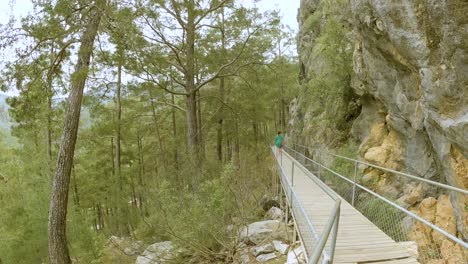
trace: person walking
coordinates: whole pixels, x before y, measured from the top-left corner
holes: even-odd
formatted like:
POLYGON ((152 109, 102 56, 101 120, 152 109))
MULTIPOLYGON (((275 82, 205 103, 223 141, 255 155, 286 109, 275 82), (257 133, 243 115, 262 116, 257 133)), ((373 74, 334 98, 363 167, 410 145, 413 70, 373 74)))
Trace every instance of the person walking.
POLYGON ((278 152, 278 154, 281 154, 282 152, 283 147, 285 143, 284 136, 283 136, 281 131, 279 131, 275 139, 275 144, 277 148, 278 152))

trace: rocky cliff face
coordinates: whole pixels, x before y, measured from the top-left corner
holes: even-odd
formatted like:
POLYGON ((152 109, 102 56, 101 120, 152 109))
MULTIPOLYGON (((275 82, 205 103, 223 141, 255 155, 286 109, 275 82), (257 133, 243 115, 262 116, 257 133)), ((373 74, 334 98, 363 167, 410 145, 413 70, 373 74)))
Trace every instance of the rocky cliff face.
MULTIPOLYGON (((364 159, 377 164, 462 188, 468 189, 468 2, 464 0, 369 0, 331 1, 342 2, 340 16, 325 9, 327 1, 313 0, 302 0, 298 18, 301 26, 299 41, 299 52, 302 65, 302 74, 305 86, 316 77, 318 67, 327 63, 319 60, 311 61, 310 55, 317 46, 317 39, 323 38, 323 28, 333 16, 344 29, 345 43, 340 49, 345 51, 348 44, 353 44, 352 72, 349 82, 340 83, 352 87, 350 100, 339 100, 345 109, 358 113, 358 117, 339 120, 346 123, 347 132, 360 143, 359 155, 364 159), (320 21, 308 29, 311 19, 320 21)), ((441 195, 441 190, 431 190, 424 188, 416 192, 414 183, 393 182, 377 171, 366 170, 367 177, 386 185, 394 185, 397 196, 409 207, 416 208, 425 197, 441 195), (419 195, 408 195, 414 192, 419 195)), ((314 107, 310 107, 305 103, 297 103, 293 117, 302 120, 293 122, 292 132, 297 136, 306 136, 314 141, 321 140, 315 135, 310 137, 305 125, 319 118, 314 107)), ((468 240, 468 196, 450 194, 449 199, 455 213, 458 233, 468 240)), ((325 103, 324 108, 336 108, 336 103, 329 105, 325 103)), ((347 95, 339 94, 334 98, 343 99, 347 95)))
MULTIPOLYGON (((454 186, 468 188, 468 81, 468 8, 467 1, 377 1, 355 0, 351 2, 356 40, 353 62, 355 75, 354 90, 361 98, 362 112, 353 125, 353 133, 364 142, 361 146, 360 152, 365 158, 380 157, 387 166, 439 181, 445 181, 454 186), (369 142, 375 138, 375 133, 371 133, 375 127, 379 127, 379 139, 369 142), (387 146, 382 143, 391 137, 393 142, 387 146)), ((459 231, 467 235, 461 224, 468 226, 468 215, 465 209, 468 201, 460 195, 450 197, 458 213, 459 231)))

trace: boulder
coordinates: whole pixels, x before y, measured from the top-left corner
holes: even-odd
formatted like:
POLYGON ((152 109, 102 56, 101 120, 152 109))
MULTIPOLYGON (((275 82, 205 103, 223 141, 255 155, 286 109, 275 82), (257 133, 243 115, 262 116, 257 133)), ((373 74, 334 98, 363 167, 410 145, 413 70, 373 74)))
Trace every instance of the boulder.
POLYGON ((284 255, 286 254, 289 248, 289 245, 281 241, 275 240, 274 239, 273 243, 275 250, 284 255))
POLYGON ((419 184, 409 184, 405 186, 404 191, 404 202, 410 206, 411 206, 422 200, 424 194, 423 189, 423 184, 421 183, 419 184))
POLYGON ((265 197, 264 195, 260 201, 260 203, 264 211, 267 212, 270 208, 275 207, 279 208, 280 207, 281 207, 279 202, 277 200, 269 198, 269 197, 265 195, 265 197))
POLYGON ((117 237, 118 236, 111 236, 111 237, 108 242, 109 247, 114 247, 118 249, 118 250, 122 250, 126 255, 134 256, 139 254, 144 251, 144 246, 142 241, 133 241, 129 239, 117 237))
POLYGON ((389 155, 389 150, 386 148, 382 146, 377 146, 369 149, 368 150, 364 156, 365 159, 371 163, 374 164, 381 166, 385 166, 387 160, 389 155))
POLYGON ((252 262, 251 259, 248 249, 244 249, 240 251, 239 256, 239 261, 237 261, 241 264, 248 264, 252 262))
POLYGON ((266 262, 273 259, 277 258, 276 254, 274 253, 268 253, 270 254, 265 254, 257 256, 256 259, 259 262, 266 262))
POLYGON ((151 245, 144 251, 142 255, 137 258, 136 263, 137 264, 158 264, 167 263, 173 256, 173 246, 171 242, 170 241, 166 241, 164 242, 156 243, 151 245))
POLYGON ((292 249, 288 252, 286 264, 295 264, 304 263, 305 261, 304 250, 302 246, 299 246, 294 249, 292 249))
POLYGON ((383 171, 376 169, 371 169, 369 172, 365 173, 363 177, 361 178, 361 182, 365 184, 369 184, 375 182, 377 182, 382 174, 383 174, 383 171))
POLYGON ((288 227, 285 223, 277 220, 268 220, 266 221, 254 222, 243 228, 240 233, 240 238, 241 242, 251 242, 257 245, 259 245, 268 241, 277 240, 287 241, 288 237, 292 237, 292 228, 288 227))
POLYGON ((397 198, 400 194, 401 193, 398 187, 398 182, 393 179, 389 177, 382 177, 378 183, 377 182, 376 188, 377 192, 385 197, 393 199, 397 198))
POLYGON ((252 254, 255 256, 260 256, 258 255, 274 252, 275 248, 270 243, 268 244, 264 244, 266 245, 259 246, 252 248, 252 254))
POLYGON ((284 219, 284 212, 279 208, 274 206, 270 208, 265 215, 265 218, 273 220, 280 220, 284 219))

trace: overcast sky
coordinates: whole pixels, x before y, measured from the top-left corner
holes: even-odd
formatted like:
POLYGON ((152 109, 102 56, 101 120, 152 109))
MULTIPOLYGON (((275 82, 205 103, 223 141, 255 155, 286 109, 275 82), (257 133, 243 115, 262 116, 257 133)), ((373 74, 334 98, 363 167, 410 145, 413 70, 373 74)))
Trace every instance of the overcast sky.
MULTIPOLYGON (((297 31, 298 26, 297 23, 296 18, 298 7, 299 9, 300 0, 261 0, 257 5, 263 10, 268 10, 279 9, 283 18, 283 23, 288 25, 292 28, 297 31)), ((23 16, 32 10, 31 0, 0 0, 0 23, 5 23, 12 14, 16 16, 23 16)), ((254 1, 252 0, 237 0, 245 5, 252 6, 254 1)))

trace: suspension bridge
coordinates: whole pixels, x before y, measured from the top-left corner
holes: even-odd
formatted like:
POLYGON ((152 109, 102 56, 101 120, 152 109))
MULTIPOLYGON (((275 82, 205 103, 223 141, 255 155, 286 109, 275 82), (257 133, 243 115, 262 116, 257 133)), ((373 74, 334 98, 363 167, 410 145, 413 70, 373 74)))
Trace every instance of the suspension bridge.
POLYGON ((393 174, 397 177, 405 177, 409 180, 417 181, 453 192, 459 195, 467 195, 468 191, 440 183, 434 182, 411 175, 338 155, 329 154, 331 158, 337 158, 354 163, 354 175, 344 175, 325 166, 318 155, 309 148, 305 146, 293 144, 293 148, 285 147, 281 154, 275 147, 271 148, 277 167, 279 183, 286 199, 287 210, 291 212, 295 225, 295 231, 303 245, 307 263, 365 263, 398 264, 429 263, 433 260, 443 259, 437 245, 432 243, 431 232, 437 232, 452 243, 460 247, 466 262, 468 255, 468 243, 399 205, 394 201, 380 195, 358 183, 357 177, 359 165, 369 166, 393 174), (417 234, 419 241, 426 239, 428 243, 424 248, 419 249, 416 242, 410 240, 411 231, 404 228, 405 219, 409 219, 414 223, 420 224, 430 231, 417 234), (411 244, 413 249, 408 249, 411 244))

